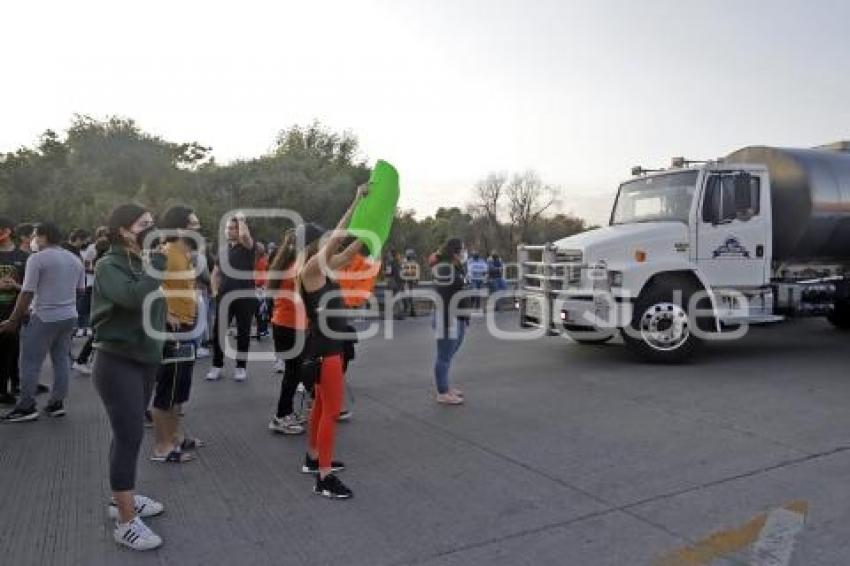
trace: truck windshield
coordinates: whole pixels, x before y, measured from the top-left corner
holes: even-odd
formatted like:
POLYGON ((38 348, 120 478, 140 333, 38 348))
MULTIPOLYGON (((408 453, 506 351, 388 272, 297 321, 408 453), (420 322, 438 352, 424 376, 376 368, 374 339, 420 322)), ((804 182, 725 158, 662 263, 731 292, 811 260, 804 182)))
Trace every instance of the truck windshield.
POLYGON ((685 171, 652 177, 640 178, 624 183, 620 186, 611 219, 611 224, 622 224, 657 221, 675 221, 688 222, 692 200, 695 193, 698 171, 685 171))

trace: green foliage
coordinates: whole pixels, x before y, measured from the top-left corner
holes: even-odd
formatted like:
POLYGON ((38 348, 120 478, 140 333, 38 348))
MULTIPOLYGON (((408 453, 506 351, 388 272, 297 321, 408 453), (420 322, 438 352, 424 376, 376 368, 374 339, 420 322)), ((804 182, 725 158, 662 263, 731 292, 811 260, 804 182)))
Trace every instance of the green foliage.
MULTIPOLYGON (((363 161, 355 162, 358 140, 349 134, 338 135, 328 132, 316 123, 303 130, 298 127, 282 132, 276 150, 269 155, 220 167, 212 160, 209 148, 196 142, 172 143, 142 132, 131 119, 116 118, 100 121, 84 116, 76 116, 63 141, 53 130, 45 132, 36 148, 24 148, 0 157, 0 211, 19 221, 56 221, 67 231, 75 227, 91 228, 103 223, 112 208, 123 202, 136 201, 159 213, 172 204, 185 203, 195 208, 208 233, 215 233, 219 220, 225 212, 237 208, 285 208, 297 210, 305 219, 333 226, 349 204, 357 185, 368 180, 369 170, 363 161)), ((251 223, 258 238, 277 241, 283 227, 280 222, 258 220, 251 223)))
MULTIPOLYGON (((79 227, 90 229, 103 224, 113 206, 130 201, 139 202, 158 214, 173 204, 182 203, 194 207, 208 234, 214 236, 225 213, 236 208, 284 208, 298 211, 303 219, 334 227, 350 202, 358 185, 368 180, 371 171, 360 156, 357 138, 349 132, 333 133, 317 122, 304 127, 294 126, 279 133, 273 152, 257 158, 219 166, 212 157, 211 149, 197 142, 173 143, 142 131, 133 120, 116 117, 101 120, 77 115, 63 138, 48 129, 35 146, 0 155, 0 213, 19 221, 55 221, 66 231, 79 227)), ((480 203, 465 211, 455 207, 438 209, 434 215, 418 220, 412 210, 399 211, 387 247, 403 251, 412 247, 422 258, 452 236, 462 237, 470 249, 512 256, 519 233, 529 241, 549 241, 586 229, 583 220, 562 215, 547 218, 536 212, 517 216, 517 222, 499 221, 502 195, 512 196, 506 176, 491 175, 478 187, 480 203)), ((252 232, 261 240, 278 241, 285 226, 280 220, 251 220, 252 232)), ((537 195, 531 194, 521 203, 530 211, 537 195)), ((519 185, 515 186, 536 189, 534 184, 519 185)))

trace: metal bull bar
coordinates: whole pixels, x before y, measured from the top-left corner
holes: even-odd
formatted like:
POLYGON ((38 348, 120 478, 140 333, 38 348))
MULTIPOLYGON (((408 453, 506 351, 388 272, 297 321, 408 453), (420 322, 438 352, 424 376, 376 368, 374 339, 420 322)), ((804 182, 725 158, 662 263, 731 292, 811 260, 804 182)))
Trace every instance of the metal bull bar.
POLYGON ((520 326, 545 328, 551 332, 554 327, 554 321, 551 313, 552 307, 551 293, 555 290, 553 282, 559 279, 557 268, 562 266, 556 261, 556 247, 550 243, 540 245, 519 245, 517 249, 518 267, 518 302, 520 321, 520 326), (540 310, 538 312, 529 312, 529 306, 533 300, 539 306, 532 311, 540 310), (532 259, 532 255, 539 255, 539 259, 532 259))

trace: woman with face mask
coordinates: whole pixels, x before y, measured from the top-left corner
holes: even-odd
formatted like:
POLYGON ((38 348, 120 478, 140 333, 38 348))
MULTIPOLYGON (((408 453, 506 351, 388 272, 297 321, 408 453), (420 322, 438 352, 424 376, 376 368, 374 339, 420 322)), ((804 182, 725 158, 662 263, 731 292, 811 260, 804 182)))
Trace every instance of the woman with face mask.
POLYGON ((96 352, 92 375, 95 387, 103 402, 113 431, 109 460, 109 471, 112 499, 107 512, 117 521, 113 534, 115 542, 135 550, 149 550, 161 545, 163 540, 146 526, 142 519, 163 513, 163 505, 147 497, 134 494, 137 462, 142 440, 144 412, 150 399, 163 353, 163 335, 166 319, 165 302, 159 292, 161 279, 152 275, 162 274, 166 267, 166 256, 157 252, 143 252, 147 236, 154 230, 153 219, 149 212, 134 203, 117 206, 108 220, 108 235, 111 247, 96 267, 91 316, 96 337, 94 345, 96 352), (152 295, 154 299, 146 304, 146 299, 152 295))
POLYGON ((464 403, 464 395, 461 390, 450 386, 449 374, 453 358, 462 344, 469 320, 470 297, 454 298, 465 290, 465 255, 463 243, 459 238, 449 238, 438 251, 432 255, 429 261, 432 270, 434 287, 440 298, 439 305, 435 308, 432 324, 436 332, 437 354, 434 371, 437 391, 436 398, 437 403, 448 405, 460 405, 464 403))

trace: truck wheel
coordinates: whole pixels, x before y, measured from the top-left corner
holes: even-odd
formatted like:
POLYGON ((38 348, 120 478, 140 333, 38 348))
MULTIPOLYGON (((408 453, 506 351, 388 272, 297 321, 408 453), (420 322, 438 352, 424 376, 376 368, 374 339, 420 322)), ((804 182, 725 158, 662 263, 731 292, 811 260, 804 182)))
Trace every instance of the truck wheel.
POLYGON ((675 278, 656 283, 642 293, 635 303, 631 328, 623 330, 622 335, 626 346, 644 361, 656 363, 677 363, 685 361, 693 355, 702 342, 693 332, 696 328, 696 322, 688 311, 689 299, 698 290, 692 282, 684 278, 675 278), (681 291, 681 298, 677 297, 676 291, 681 291))
POLYGON ((843 330, 850 330, 850 302, 843 300, 838 300, 834 306, 834 310, 825 318, 838 329, 843 330))

